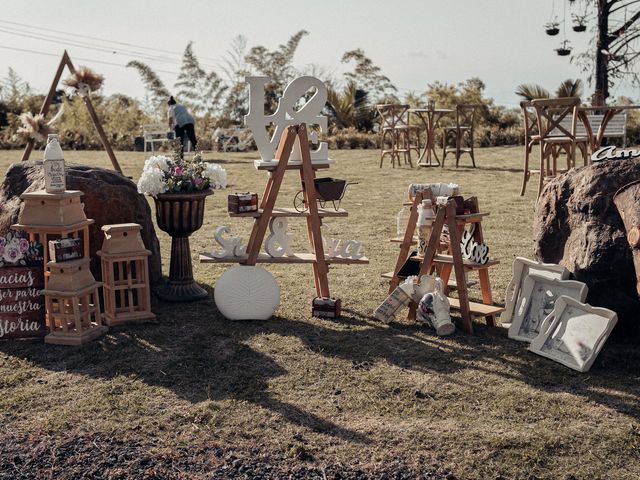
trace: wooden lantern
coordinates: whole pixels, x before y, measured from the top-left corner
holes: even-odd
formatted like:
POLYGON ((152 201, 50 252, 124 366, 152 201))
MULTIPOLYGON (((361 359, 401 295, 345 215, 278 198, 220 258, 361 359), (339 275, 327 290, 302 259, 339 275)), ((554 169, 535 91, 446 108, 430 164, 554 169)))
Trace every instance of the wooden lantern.
POLYGON ((80 201, 83 191, 67 191, 60 193, 49 193, 42 190, 22 194, 20 197, 24 203, 23 207, 19 215, 17 224, 12 225, 12 229, 27 231, 30 241, 39 241, 44 247, 45 283, 45 288, 48 287, 48 281, 50 273, 48 268, 49 260, 48 241, 63 238, 81 238, 85 257, 89 257, 89 226, 95 222, 91 219, 87 219, 84 210, 84 204, 80 201))
POLYGON ((134 223, 105 225, 101 228, 106 233, 101 250, 97 252, 101 259, 104 301, 104 315, 107 325, 112 326, 127 323, 135 323, 155 320, 155 316, 150 309, 150 291, 148 267, 148 256, 152 253, 145 248, 140 234, 141 226, 134 223))
POLYGON ((102 325, 98 292, 101 283, 95 281, 89 267, 90 258, 83 258, 59 263, 51 261, 47 265, 50 272, 48 287, 44 290, 46 307, 48 318, 49 333, 45 338, 45 343, 68 345, 81 345, 101 336, 108 328, 102 325))

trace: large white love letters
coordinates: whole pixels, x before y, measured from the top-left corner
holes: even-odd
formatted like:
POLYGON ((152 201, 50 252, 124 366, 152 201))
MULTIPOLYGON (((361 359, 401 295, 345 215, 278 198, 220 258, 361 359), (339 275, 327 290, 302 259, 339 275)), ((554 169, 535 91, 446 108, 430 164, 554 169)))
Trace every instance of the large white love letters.
MULTIPOLYGON (((319 127, 321 132, 326 132, 328 127, 328 118, 321 114, 327 99, 327 88, 321 80, 311 76, 298 77, 288 84, 278 102, 278 107, 272 115, 265 115, 264 109, 265 95, 265 86, 271 80, 264 76, 251 76, 244 78, 249 85, 249 112, 244 118, 246 126, 251 129, 254 139, 263 162, 272 162, 279 141, 284 128, 290 125, 304 123, 309 127, 314 125, 319 127), (299 109, 295 108, 310 89, 316 89, 312 95, 299 109), (271 124, 276 126, 271 136, 267 129, 271 124)), ((318 133, 309 128, 309 139, 314 145, 318 145, 317 149, 311 151, 311 162, 328 162, 328 151, 327 142, 318 142, 318 133)), ((301 160, 299 141, 296 141, 290 160, 297 161, 301 160)))

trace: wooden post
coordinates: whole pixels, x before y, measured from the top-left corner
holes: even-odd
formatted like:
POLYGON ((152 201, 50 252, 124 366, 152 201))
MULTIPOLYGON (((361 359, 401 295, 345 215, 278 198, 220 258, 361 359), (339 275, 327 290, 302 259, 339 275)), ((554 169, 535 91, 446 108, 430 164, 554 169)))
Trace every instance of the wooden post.
MULTIPOLYGON (((44 101, 39 113, 45 116, 48 112, 54 96, 65 66, 67 67, 72 74, 76 73, 75 68, 66 50, 65 50, 62 57, 49 91, 44 101)), ((115 170, 120 173, 123 173, 104 131, 91 102, 89 96, 85 96, 83 100, 87 108, 103 145, 108 155, 115 170)), ((22 161, 27 161, 33 149, 35 143, 33 139, 29 139, 22 156, 22 161)))

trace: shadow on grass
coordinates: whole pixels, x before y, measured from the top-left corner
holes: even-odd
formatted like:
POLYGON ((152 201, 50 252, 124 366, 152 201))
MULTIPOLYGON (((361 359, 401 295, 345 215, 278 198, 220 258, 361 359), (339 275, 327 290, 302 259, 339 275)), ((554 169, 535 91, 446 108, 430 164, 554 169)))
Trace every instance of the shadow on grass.
POLYGON ((160 303, 156 305, 159 320, 158 324, 136 325, 111 329, 105 337, 94 343, 78 348, 47 345, 34 342, 0 342, 0 352, 24 358, 50 370, 71 372, 106 379, 122 375, 132 375, 151 385, 169 389, 190 402, 230 399, 245 401, 268 409, 293 424, 355 443, 369 442, 365 435, 339 426, 299 407, 280 400, 269 393, 269 380, 287 374, 287 370, 271 357, 246 345, 253 336, 268 334, 296 338, 309 350, 321 356, 348 360, 355 370, 372 368, 376 362, 386 362, 403 369, 451 375, 451 382, 457 382, 456 373, 468 369, 500 376, 511 382, 522 382, 534 388, 550 392, 566 392, 584 397, 636 418, 640 412, 639 403, 638 366, 640 362, 640 352, 632 342, 608 344, 590 373, 580 374, 526 351, 526 345, 508 339, 504 330, 476 324, 474 336, 457 333, 448 340, 424 334, 424 326, 396 322, 386 326, 352 310, 345 310, 343 318, 336 320, 296 320, 274 317, 268 321, 229 322, 220 316, 211 297, 207 300, 189 305, 160 303))

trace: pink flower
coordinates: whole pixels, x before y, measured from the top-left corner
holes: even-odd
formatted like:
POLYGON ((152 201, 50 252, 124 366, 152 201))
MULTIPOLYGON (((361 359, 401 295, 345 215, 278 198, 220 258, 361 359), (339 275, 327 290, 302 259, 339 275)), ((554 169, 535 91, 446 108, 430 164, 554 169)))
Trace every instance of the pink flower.
POLYGON ((22 255, 17 246, 12 243, 12 244, 7 245, 3 254, 3 257, 5 261, 10 263, 14 263, 21 259, 22 255))
POLYGON ((180 176, 181 176, 183 171, 182 167, 178 166, 176 166, 174 171, 175 175, 180 176))
POLYGON ((204 180, 200 178, 195 178, 194 183, 197 188, 201 187, 204 182, 204 180))
POLYGON ((23 238, 21 238, 18 244, 20 252, 23 253, 27 252, 29 248, 29 243, 27 239, 23 238))

